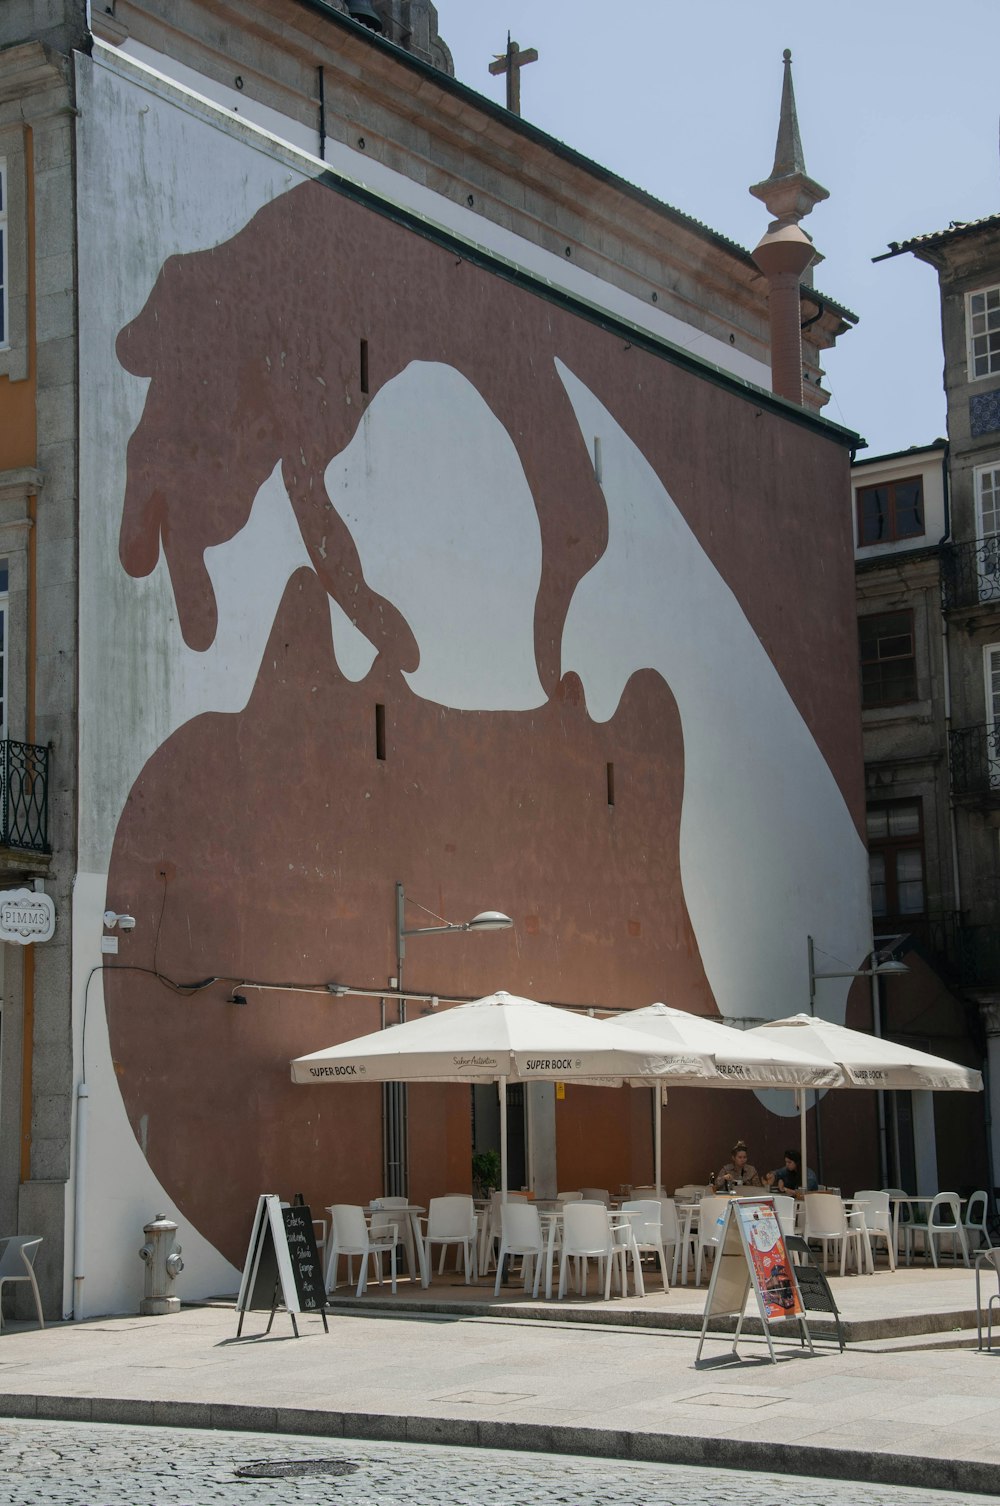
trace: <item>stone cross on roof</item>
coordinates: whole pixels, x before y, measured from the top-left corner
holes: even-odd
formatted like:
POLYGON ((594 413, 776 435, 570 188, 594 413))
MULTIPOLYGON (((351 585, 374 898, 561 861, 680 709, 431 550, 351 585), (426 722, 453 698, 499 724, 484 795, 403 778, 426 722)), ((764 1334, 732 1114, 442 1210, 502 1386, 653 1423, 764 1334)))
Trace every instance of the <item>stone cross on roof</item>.
POLYGON ((539 59, 537 49, 529 48, 522 52, 517 41, 512 41, 509 31, 506 53, 495 55, 495 59, 489 66, 489 70, 492 75, 506 74, 506 107, 512 113, 520 115, 520 68, 539 59))

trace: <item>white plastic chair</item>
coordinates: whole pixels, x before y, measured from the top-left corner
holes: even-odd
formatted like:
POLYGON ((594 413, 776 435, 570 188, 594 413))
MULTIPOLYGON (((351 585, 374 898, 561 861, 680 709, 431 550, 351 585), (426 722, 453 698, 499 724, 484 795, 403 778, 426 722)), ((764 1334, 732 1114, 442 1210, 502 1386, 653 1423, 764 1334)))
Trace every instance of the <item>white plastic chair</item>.
MULTIPOLYGON (((494 1190, 490 1195, 489 1203, 485 1209, 480 1211, 480 1230, 478 1264, 478 1272, 485 1275, 495 1264, 497 1247, 502 1237, 501 1215, 502 1199, 502 1191, 494 1190)), ((508 1192, 507 1197, 508 1204, 514 1202, 524 1203, 529 1201, 527 1194, 519 1192, 508 1192)), ((461 1250, 457 1256, 461 1259, 461 1250)))
POLYGON ((860 1190, 855 1195, 854 1204, 864 1213, 864 1221, 870 1247, 872 1240, 884 1239, 886 1248, 889 1267, 892 1272, 896 1268, 890 1196, 887 1192, 876 1190, 860 1190))
POLYGON ((723 1230, 719 1223, 720 1218, 724 1220, 730 1199, 725 1197, 707 1194, 701 1197, 699 1205, 699 1221, 697 1233, 697 1255, 695 1269, 695 1285, 701 1285, 702 1270, 707 1263, 707 1255, 711 1250, 713 1259, 718 1242, 722 1235, 723 1230))
POLYGON ((964 1225, 968 1242, 972 1233, 976 1233, 976 1244, 970 1248, 977 1250, 983 1246, 988 1249, 993 1248, 987 1221, 988 1215, 988 1194, 984 1191, 976 1191, 970 1197, 966 1209, 964 1225))
POLYGON ((673 1194, 675 1201, 688 1202, 699 1202, 705 1194, 705 1186, 696 1184, 685 1184, 676 1188, 673 1194))
POLYGON ((526 1291, 533 1272, 532 1298, 537 1299, 545 1247, 545 1238, 537 1208, 525 1199, 500 1204, 501 1241, 498 1253, 494 1297, 499 1295, 505 1257, 518 1254, 522 1257, 524 1287, 526 1291))
POLYGON ((610 1203, 610 1195, 607 1189, 590 1188, 585 1187, 580 1189, 580 1195, 582 1200, 587 1201, 594 1201, 602 1203, 606 1208, 610 1203))
POLYGON ((32 1289, 39 1325, 44 1330, 44 1320, 39 1292, 33 1267, 43 1236, 10 1236, 0 1239, 0 1329, 2 1329, 2 1291, 4 1283, 29 1282, 32 1289))
POLYGON ((404 1196, 384 1196, 373 1201, 373 1211, 370 1218, 370 1229, 384 1228, 390 1222, 395 1221, 398 1225, 399 1242, 404 1246, 410 1278, 416 1280, 418 1268, 413 1232, 409 1216, 395 1211, 409 1206, 409 1199, 404 1196), (374 1209, 374 1202, 379 1203, 379 1209, 374 1209), (391 1215, 388 1219, 384 1216, 386 1211, 391 1215))
POLYGON ((578 1291, 585 1296, 587 1288, 587 1260, 595 1258, 598 1262, 599 1278, 604 1275, 604 1301, 609 1300, 613 1267, 618 1263, 622 1294, 626 1291, 626 1261, 628 1250, 626 1245, 615 1241, 607 1209, 593 1203, 583 1201, 570 1203, 564 1208, 558 1298, 562 1299, 565 1293, 570 1260, 578 1260, 578 1291))
MULTIPOLYGON (((671 1283, 676 1285, 681 1255, 681 1230, 680 1219, 674 1198, 660 1197, 658 1201, 661 1209, 661 1241, 666 1252, 672 1252, 671 1283)), ((693 1237, 689 1235, 689 1243, 693 1246, 693 1237)))
POLYGON ((469 1284, 478 1272, 477 1255, 477 1222, 473 1199, 467 1195, 450 1195, 430 1199, 423 1238, 427 1274, 424 1282, 425 1288, 430 1282, 432 1244, 442 1246, 441 1257, 442 1266, 447 1247, 457 1245, 464 1253, 465 1283, 469 1284))
POLYGON ((350 1260, 355 1255, 360 1257, 360 1269, 356 1292, 357 1297, 364 1295, 367 1286, 369 1257, 374 1261, 378 1284, 382 1286, 383 1278, 381 1256, 386 1253, 390 1255, 391 1291, 396 1295, 397 1287, 396 1248, 399 1238, 397 1222, 388 1222, 378 1229, 371 1229, 361 1205, 331 1205, 327 1210, 332 1217, 331 1243, 326 1272, 326 1287, 328 1292, 336 1291, 338 1284, 338 1263, 341 1256, 348 1259, 348 1284, 352 1278, 350 1260))
POLYGON ((660 1199, 633 1199, 622 1204, 621 1211, 631 1226, 635 1246, 640 1256, 644 1253, 655 1254, 659 1262, 664 1290, 669 1292, 670 1286, 662 1230, 662 1207, 660 1199))
POLYGON ((952 1258, 956 1260, 956 1240, 967 1268, 970 1264, 969 1251, 961 1218, 960 1199, 956 1193, 944 1192, 935 1196, 928 1208, 926 1224, 915 1224, 907 1226, 907 1265, 909 1261, 911 1241, 915 1250, 919 1239, 925 1251, 929 1250, 934 1268, 938 1267, 938 1245, 946 1236, 950 1243, 952 1258))
POLYGON ((859 1225, 851 1227, 843 1199, 838 1195, 830 1193, 812 1193, 805 1196, 805 1225, 804 1236, 808 1242, 818 1241, 822 1243, 824 1269, 828 1268, 830 1243, 840 1246, 840 1275, 845 1276, 848 1253, 852 1245, 855 1252, 856 1268, 860 1272, 862 1268, 862 1250, 863 1228, 859 1225))
POLYGON ((983 1329, 986 1328, 987 1335, 986 1350, 992 1350, 992 1333, 994 1317, 1000 1312, 1000 1249, 993 1247, 977 1254, 975 1261, 976 1298, 977 1312, 977 1348, 983 1350, 983 1329), (984 1310, 982 1296, 981 1277, 989 1271, 997 1280, 997 1290, 990 1295, 984 1310))
POLYGON ((579 1191, 557 1192, 556 1201, 560 1204, 564 1204, 568 1202, 582 1200, 583 1194, 579 1191))
POLYGON ((795 1234, 796 1201, 793 1196, 785 1194, 774 1194, 772 1198, 782 1235, 787 1237, 795 1234))

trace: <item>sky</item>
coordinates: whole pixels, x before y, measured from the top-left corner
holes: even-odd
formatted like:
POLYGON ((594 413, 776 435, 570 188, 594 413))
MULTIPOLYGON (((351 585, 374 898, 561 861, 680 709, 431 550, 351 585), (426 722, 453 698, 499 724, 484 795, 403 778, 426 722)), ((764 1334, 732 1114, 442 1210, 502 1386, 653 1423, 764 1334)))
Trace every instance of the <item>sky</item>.
POLYGON ((860 323, 826 354, 827 417, 859 432, 868 442, 868 457, 930 442, 946 432, 937 272, 909 254, 872 265, 889 243, 1000 211, 999 89, 995 82, 1000 33, 999 0, 848 0, 829 6, 767 0, 752 6, 742 0, 469 0, 436 0, 440 35, 452 51, 458 79, 503 104, 505 81, 488 74, 488 63, 506 47, 507 29, 523 48, 537 47, 540 59, 521 71, 523 118, 750 250, 764 233, 769 216, 747 188, 768 176, 773 162, 785 47, 791 48, 798 115, 807 171, 831 193, 803 223, 825 259, 815 270, 815 287, 859 315, 860 323))

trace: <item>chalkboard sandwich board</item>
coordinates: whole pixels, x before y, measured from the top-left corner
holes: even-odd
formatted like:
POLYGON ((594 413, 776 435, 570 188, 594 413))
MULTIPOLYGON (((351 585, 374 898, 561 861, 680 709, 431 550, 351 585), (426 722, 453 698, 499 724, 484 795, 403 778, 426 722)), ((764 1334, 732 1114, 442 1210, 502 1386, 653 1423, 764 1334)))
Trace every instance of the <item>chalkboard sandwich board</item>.
POLYGON ((318 1253, 310 1208, 303 1205, 284 1206, 276 1194, 264 1194, 259 1197, 235 1309, 240 1315, 237 1337, 241 1334, 245 1312, 266 1309, 270 1314, 266 1332, 270 1330, 276 1308, 282 1303, 291 1318, 294 1334, 299 1337, 296 1313, 319 1312, 327 1333, 326 1298, 323 1267, 318 1253))

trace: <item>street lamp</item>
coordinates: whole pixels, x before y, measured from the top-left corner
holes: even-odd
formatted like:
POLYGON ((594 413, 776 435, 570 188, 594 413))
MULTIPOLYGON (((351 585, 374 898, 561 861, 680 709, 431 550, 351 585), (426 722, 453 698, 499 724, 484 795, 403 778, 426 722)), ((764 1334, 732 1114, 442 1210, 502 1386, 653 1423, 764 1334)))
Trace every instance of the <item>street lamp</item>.
POLYGON ((402 976, 406 937, 433 934, 500 931, 512 928, 514 923, 510 917, 498 911, 492 910, 481 912, 467 922, 459 923, 445 921, 415 901, 409 901, 441 923, 435 925, 406 928, 405 921, 406 898, 403 884, 397 881, 395 886, 396 896, 396 948, 397 964, 396 989, 402 992, 402 976))
MULTIPOLYGON (((383 1147, 385 1191, 387 1195, 408 1195, 407 1100, 406 1084, 386 1082, 383 1086, 383 1147)), ((396 991, 402 996, 406 938, 420 935, 496 931, 513 928, 513 920, 501 912, 493 910, 481 912, 468 921, 461 923, 449 922, 415 901, 409 901, 439 923, 430 926, 407 927, 405 923, 406 898, 403 884, 397 881, 395 887, 396 908, 395 915, 397 971, 395 981, 396 991)), ((405 998, 401 997, 398 1006, 400 1023, 405 1019, 405 998)), ((382 1003, 382 1024, 385 1029, 385 1001, 382 1003)))
MULTIPOLYGON (((908 974, 910 970, 907 965, 898 959, 890 957, 883 961, 879 960, 880 953, 872 952, 872 967, 865 969, 837 972, 817 972, 815 968, 813 937, 807 936, 809 983, 809 1012, 814 1015, 815 989, 816 982, 828 979, 839 979, 863 977, 878 978, 908 974)), ((876 1034, 880 1032, 876 1026, 876 1034)))
MULTIPOLYGON (((880 978, 905 975, 911 970, 900 960, 891 956, 880 962, 880 952, 873 951, 871 955, 872 965, 869 969, 817 973, 815 969, 813 937, 808 936, 809 1012, 814 1015, 815 985, 817 980, 868 977, 872 979, 872 1004, 874 1033, 878 1038, 882 1035, 878 986, 880 978)), ((880 1090, 877 1097, 878 1145, 880 1168, 883 1185, 886 1179, 888 1170, 887 1130, 884 1093, 880 1090)), ((800 1094, 800 1103, 803 1168, 805 1167, 805 1115, 806 1095, 804 1089, 800 1094)), ((817 1151, 817 1165, 821 1168, 821 1156, 819 1114, 819 1092, 815 1099, 817 1151)))

